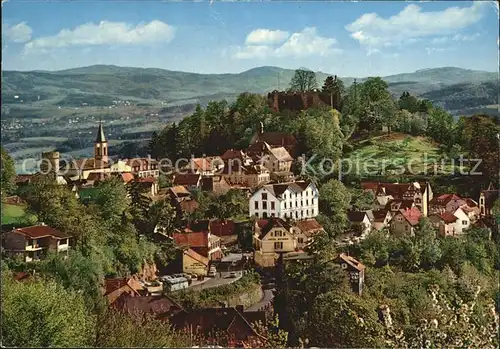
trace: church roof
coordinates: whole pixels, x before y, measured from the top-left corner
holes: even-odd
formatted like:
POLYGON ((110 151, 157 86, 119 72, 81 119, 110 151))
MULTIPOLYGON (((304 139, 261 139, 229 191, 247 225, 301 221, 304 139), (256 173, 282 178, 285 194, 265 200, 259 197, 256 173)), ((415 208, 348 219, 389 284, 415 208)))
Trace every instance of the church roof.
POLYGON ((107 142, 105 136, 102 125, 102 121, 101 123, 100 121, 99 126, 96 139, 96 143, 100 143, 107 142))

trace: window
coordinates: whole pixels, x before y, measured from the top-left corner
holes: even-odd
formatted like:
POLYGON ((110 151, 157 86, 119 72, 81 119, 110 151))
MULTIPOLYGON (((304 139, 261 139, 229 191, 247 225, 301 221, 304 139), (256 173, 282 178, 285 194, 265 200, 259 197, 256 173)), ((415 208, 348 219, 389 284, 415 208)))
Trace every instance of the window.
POLYGON ((275 202, 271 202, 271 210, 275 210, 275 202))
POLYGON ((342 269, 347 269, 347 264, 346 263, 342 263, 341 265, 342 269))
POLYGON ((284 209, 288 208, 287 207, 287 203, 285 201, 284 203, 284 209))
POLYGON ((409 229, 408 225, 405 225, 405 230, 408 231, 409 229))
POLYGON ((263 218, 268 218, 267 212, 263 212, 263 218))
POLYGON ((462 223, 462 225, 466 225, 469 223, 465 220, 463 220, 462 223))
POLYGON ((309 210, 306 210, 306 215, 309 216, 309 210))
POLYGON ((267 193, 262 193, 262 194, 261 197, 262 195, 262 200, 267 200, 267 193))
POLYGON ((274 244, 274 248, 275 250, 279 249, 283 249, 283 243, 281 242, 275 242, 274 244))
POLYGON ((304 241, 304 240, 301 236, 299 239, 298 237, 298 242, 301 243, 305 242, 304 241))
POLYGON ((258 201, 255 201, 255 209, 259 209, 259 206, 258 201))
POLYGON ((263 204, 263 209, 266 210, 267 208, 267 201, 265 201, 261 204, 263 204))
POLYGON ((257 217, 259 216, 257 211, 255 214, 256 218, 257 217))

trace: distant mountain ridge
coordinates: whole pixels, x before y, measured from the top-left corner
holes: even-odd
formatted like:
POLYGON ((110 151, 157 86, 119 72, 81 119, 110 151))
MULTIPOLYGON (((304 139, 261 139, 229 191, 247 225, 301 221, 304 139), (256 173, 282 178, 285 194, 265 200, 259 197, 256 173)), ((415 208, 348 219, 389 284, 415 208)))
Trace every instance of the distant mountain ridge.
MULTIPOLYGON (((266 93, 276 89, 287 89, 295 70, 269 66, 258 67, 236 74, 204 74, 176 71, 154 68, 144 68, 122 67, 110 65, 94 65, 92 66, 56 71, 3 71, 2 82, 2 100, 4 104, 16 104, 21 99, 34 105, 55 105, 78 106, 85 102, 89 105, 108 106, 112 100, 127 100, 138 103, 156 103, 165 102, 171 105, 180 105, 194 103, 206 103, 209 99, 222 98, 232 99, 241 92, 266 93)), ((460 96, 467 98, 469 88, 472 96, 483 102, 497 102, 498 90, 498 73, 448 67, 418 70, 412 73, 397 74, 383 77, 393 95, 398 96, 405 90, 415 95, 435 98, 434 102, 441 103, 448 96, 434 92, 446 88, 456 96, 455 89, 449 87, 460 84, 460 96), (483 83, 490 83, 486 88, 477 88, 483 83), (491 96, 496 92, 497 96, 491 96)), ((329 74, 317 71, 317 79, 320 86, 329 74)), ((337 73, 348 87, 354 81, 354 77, 341 77, 341 72, 337 73)), ((467 105, 475 106, 473 101, 468 101, 467 105)), ((358 82, 362 82, 367 78, 359 78, 358 82)))

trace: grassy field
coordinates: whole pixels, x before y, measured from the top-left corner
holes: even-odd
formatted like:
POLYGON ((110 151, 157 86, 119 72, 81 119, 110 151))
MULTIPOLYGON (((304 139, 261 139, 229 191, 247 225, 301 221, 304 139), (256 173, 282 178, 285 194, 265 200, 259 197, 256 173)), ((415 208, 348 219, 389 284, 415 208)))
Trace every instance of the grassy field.
POLYGON ((2 224, 21 224, 25 222, 28 217, 25 211, 25 206, 21 205, 3 204, 2 224))
POLYGON ((453 166, 449 160, 442 163, 443 156, 441 154, 438 145, 424 137, 414 137, 398 133, 392 133, 394 134, 377 136, 358 141, 351 152, 344 157, 346 159, 343 168, 345 169, 348 162, 357 173, 362 176, 391 175, 414 174, 443 174, 451 172, 453 166))

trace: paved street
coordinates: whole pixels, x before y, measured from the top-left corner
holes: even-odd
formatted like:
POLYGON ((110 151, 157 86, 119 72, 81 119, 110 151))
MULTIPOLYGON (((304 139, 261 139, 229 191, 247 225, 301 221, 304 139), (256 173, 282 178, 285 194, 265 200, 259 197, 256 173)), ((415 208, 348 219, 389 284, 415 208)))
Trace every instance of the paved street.
POLYGON ((264 289, 264 295, 262 299, 257 303, 251 306, 244 311, 256 311, 261 310, 266 307, 270 305, 274 295, 273 293, 274 289, 264 289))
POLYGON ((219 276, 219 272, 217 272, 217 276, 213 278, 207 278, 205 279, 207 280, 197 284, 197 281, 193 282, 193 285, 188 288, 189 289, 194 290, 198 290, 196 291, 207 289, 224 285, 232 283, 241 278, 242 274, 239 270, 238 272, 236 272, 237 277, 233 278, 229 278, 229 273, 227 272, 222 272, 222 277, 219 276))

